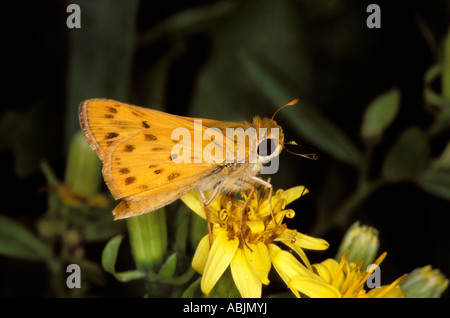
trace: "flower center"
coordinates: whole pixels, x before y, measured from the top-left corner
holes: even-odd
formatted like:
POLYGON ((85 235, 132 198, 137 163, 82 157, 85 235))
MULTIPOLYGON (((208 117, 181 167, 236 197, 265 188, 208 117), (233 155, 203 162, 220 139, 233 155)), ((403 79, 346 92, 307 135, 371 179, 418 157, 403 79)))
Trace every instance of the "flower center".
MULTIPOLYGON (((227 198, 227 200, 222 207, 227 206, 221 210, 215 218, 215 226, 218 226, 227 231, 230 239, 238 238, 240 247, 245 246, 244 238, 247 243, 254 244, 261 242, 267 245, 272 242, 282 234, 287 227, 286 225, 281 223, 284 216, 293 217, 294 215, 293 211, 289 210, 281 211, 285 204, 285 199, 281 198, 273 209, 273 218, 268 207, 268 201, 260 191, 259 194, 252 198, 244 211, 240 211, 245 201, 227 198)), ((247 199, 245 193, 241 193, 245 200, 247 199)))

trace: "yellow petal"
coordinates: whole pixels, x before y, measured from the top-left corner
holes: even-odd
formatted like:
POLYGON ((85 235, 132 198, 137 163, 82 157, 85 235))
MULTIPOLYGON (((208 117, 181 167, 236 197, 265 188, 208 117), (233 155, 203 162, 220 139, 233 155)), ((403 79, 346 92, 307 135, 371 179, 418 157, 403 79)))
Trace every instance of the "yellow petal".
POLYGON ((281 240, 281 242, 282 242, 297 253, 308 269, 312 269, 311 265, 305 253, 302 249, 302 248, 288 240, 281 240))
POLYGON ((309 276, 311 272, 294 257, 293 255, 286 251, 282 250, 277 246, 273 244, 269 244, 268 247, 269 251, 269 255, 271 259, 272 263, 279 274, 286 284, 289 285, 290 280, 294 277, 299 276, 309 276))
POLYGON ((389 285, 382 286, 379 288, 375 288, 371 289, 368 293, 369 297, 380 298, 405 298, 406 296, 403 291, 400 287, 399 284, 406 278, 407 274, 404 274, 398 278, 393 282, 389 285))
POLYGON ((210 247, 209 239, 209 235, 205 235, 200 241, 198 245, 194 256, 192 262, 192 266, 198 273, 203 274, 209 253, 210 247))
POLYGON ((341 295, 338 289, 331 285, 324 282, 319 279, 308 277, 297 276, 293 278, 290 282, 288 286, 289 288, 294 289, 312 298, 341 298, 341 295))
POLYGON ((310 191, 304 187, 306 186, 297 186, 295 187, 294 187, 284 191, 284 196, 286 200, 286 204, 288 204, 296 200, 302 196, 306 194, 310 191))
POLYGON ((271 268, 271 262, 269 254, 267 247, 264 243, 260 242, 257 244, 249 244, 249 247, 253 250, 251 251, 247 248, 243 249, 248 263, 258 277, 261 282, 266 285, 269 284, 268 274, 271 268))
POLYGON ((333 259, 330 259, 326 260, 321 263, 312 265, 315 271, 326 283, 331 284, 335 275, 337 269, 339 264, 334 260, 333 259), (327 264, 327 261, 333 262, 335 264, 327 264))
POLYGON ((218 233, 213 243, 205 265, 205 268, 201 283, 201 289, 207 296, 229 265, 235 254, 238 248, 239 240, 235 237, 229 240, 227 231, 220 228, 214 229, 218 233))
MULTIPOLYGON (((297 186, 292 188, 285 191, 279 189, 276 194, 272 198, 271 203, 273 210, 276 210, 277 206, 280 202, 280 200, 284 200, 286 205, 294 201, 299 198, 303 195, 309 192, 304 186, 297 186)), ((259 208, 259 216, 264 217, 270 215, 270 210, 268 200, 264 200, 259 208)))
POLYGON ((337 288, 341 288, 345 281, 345 275, 342 269, 338 270, 340 263, 333 259, 327 259, 318 264, 314 264, 312 265, 315 271, 325 282, 329 284, 333 284, 337 288), (337 277, 335 276, 339 270, 339 273, 337 277))
POLYGON ((374 288, 372 289, 367 293, 369 297, 374 298, 379 298, 380 296, 378 295, 382 295, 381 297, 384 298, 406 298, 406 297, 402 289, 397 285, 386 293, 385 294, 385 290, 390 286, 382 286, 379 288, 374 288))
POLYGON ((301 248, 313 250, 324 250, 328 248, 330 244, 326 240, 306 235, 296 231, 297 230, 286 229, 282 234, 276 241, 281 241, 286 244, 285 241, 287 241, 294 245, 295 245, 301 248))
MULTIPOLYGON (((181 200, 193 211, 197 214, 204 219, 206 219, 203 201, 198 190, 194 190, 189 192, 181 197, 181 200)), ((208 205, 209 210, 212 212, 216 211, 220 211, 221 206, 220 208, 221 193, 208 205)), ((212 191, 206 191, 205 194, 206 200, 212 193, 212 191)))
POLYGON ((265 229, 264 223, 262 219, 258 219, 253 221, 248 221, 244 222, 249 226, 251 232, 254 233, 259 233, 264 231, 265 229))
POLYGON ((238 290, 243 298, 260 298, 262 290, 262 285, 261 281, 253 270, 248 263, 246 258, 245 253, 242 249, 238 248, 232 261, 230 265, 232 276, 238 290))
POLYGON ((189 192, 181 197, 181 199, 185 205, 186 205, 193 211, 197 214, 204 219, 206 219, 203 202, 201 198, 198 190, 194 190, 194 191, 189 192))

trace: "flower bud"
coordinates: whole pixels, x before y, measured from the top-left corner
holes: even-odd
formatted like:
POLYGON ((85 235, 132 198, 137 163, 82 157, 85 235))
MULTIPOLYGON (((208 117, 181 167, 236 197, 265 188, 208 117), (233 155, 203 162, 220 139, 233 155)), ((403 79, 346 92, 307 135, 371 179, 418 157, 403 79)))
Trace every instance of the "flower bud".
POLYGON ((370 226, 362 225, 358 222, 355 222, 347 231, 341 243, 335 259, 339 261, 347 250, 349 249, 348 262, 358 263, 363 260, 364 261, 363 268, 374 262, 379 246, 378 230, 370 226))
POLYGON ((407 297, 424 298, 439 298, 446 289, 449 283, 449 281, 438 269, 434 269, 429 265, 414 269, 401 284, 401 288, 405 293, 407 297))

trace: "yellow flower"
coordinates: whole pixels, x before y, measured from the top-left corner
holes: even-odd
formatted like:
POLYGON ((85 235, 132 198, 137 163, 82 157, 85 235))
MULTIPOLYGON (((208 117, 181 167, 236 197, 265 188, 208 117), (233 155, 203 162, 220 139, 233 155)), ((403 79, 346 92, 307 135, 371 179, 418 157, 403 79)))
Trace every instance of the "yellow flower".
MULTIPOLYGON (((308 192, 304 186, 298 186, 285 191, 279 189, 271 199, 273 218, 270 209, 268 198, 268 192, 263 189, 257 190, 242 214, 241 220, 241 209, 247 197, 245 193, 241 193, 243 199, 238 199, 224 195, 220 195, 208 206, 212 225, 212 243, 210 248, 209 235, 204 236, 199 243, 192 262, 193 268, 202 275, 201 286, 203 293, 208 294, 229 266, 233 279, 242 297, 261 297, 262 289, 262 284, 269 285, 268 275, 272 265, 288 285, 291 278, 298 275, 307 275, 312 272, 312 267, 303 249, 323 250, 328 248, 329 244, 325 240, 311 237, 288 228, 283 222, 284 217, 292 218, 296 213, 292 210, 285 210, 285 206, 308 192), (294 251, 305 264, 300 263, 293 255, 273 243, 281 242, 294 251)), ((196 190, 182 197, 183 202, 201 217, 205 218, 205 214, 202 199, 196 190)), ((297 290, 292 291, 297 294, 297 290)))
POLYGON ((367 271, 361 271, 362 261, 357 264, 347 261, 349 253, 346 252, 339 263, 333 259, 328 259, 318 264, 313 264, 313 269, 316 275, 310 275, 306 277, 298 276, 293 278, 290 282, 289 287, 310 297, 319 298, 317 297, 326 298, 404 298, 405 296, 399 285, 406 276, 406 274, 400 277, 389 285, 374 288, 367 292, 363 287, 369 277, 373 274, 375 270, 386 257, 386 253, 384 253, 369 267, 367 271), (313 282, 310 281, 313 276, 313 282))

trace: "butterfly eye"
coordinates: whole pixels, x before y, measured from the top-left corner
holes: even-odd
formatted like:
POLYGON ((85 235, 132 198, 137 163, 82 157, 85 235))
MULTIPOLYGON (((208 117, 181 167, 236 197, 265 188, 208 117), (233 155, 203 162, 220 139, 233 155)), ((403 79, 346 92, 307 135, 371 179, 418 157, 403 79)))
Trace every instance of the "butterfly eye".
POLYGON ((276 140, 268 138, 263 140, 259 143, 257 151, 258 155, 258 156, 263 157, 271 156, 276 151, 278 144, 276 140))

